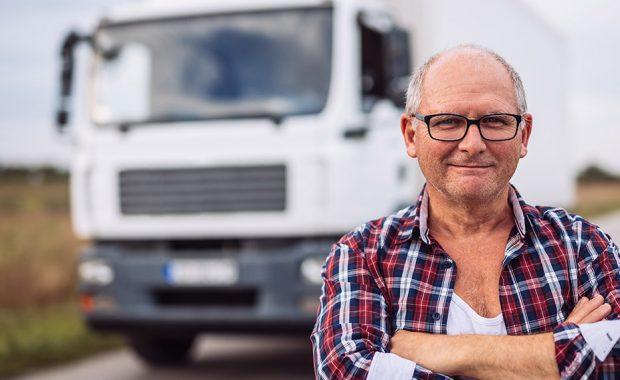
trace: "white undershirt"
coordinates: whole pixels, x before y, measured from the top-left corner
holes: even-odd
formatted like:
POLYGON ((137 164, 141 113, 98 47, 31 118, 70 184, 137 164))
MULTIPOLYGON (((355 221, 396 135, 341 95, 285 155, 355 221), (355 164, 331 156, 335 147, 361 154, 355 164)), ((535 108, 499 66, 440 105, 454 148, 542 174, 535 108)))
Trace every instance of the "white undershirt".
POLYGON ((495 317, 491 318, 482 317, 477 313, 461 298, 454 292, 453 292, 449 309, 447 323, 447 335, 462 335, 467 334, 490 335, 507 335, 507 332, 503 317, 501 313, 495 317))

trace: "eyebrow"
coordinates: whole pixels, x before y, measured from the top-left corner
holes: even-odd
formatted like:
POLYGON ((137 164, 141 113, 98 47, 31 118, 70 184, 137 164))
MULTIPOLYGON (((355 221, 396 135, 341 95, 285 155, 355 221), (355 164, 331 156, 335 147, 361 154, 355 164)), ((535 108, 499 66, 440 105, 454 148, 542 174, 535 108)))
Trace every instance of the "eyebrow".
MULTIPOLYGON (((514 111, 512 111, 493 110, 488 112, 480 113, 475 116, 480 117, 482 117, 487 115, 498 114, 518 114, 518 110, 513 112, 514 111)), ((464 116, 466 114, 453 111, 440 111, 436 112, 428 113, 428 115, 439 114, 454 114, 464 116)))

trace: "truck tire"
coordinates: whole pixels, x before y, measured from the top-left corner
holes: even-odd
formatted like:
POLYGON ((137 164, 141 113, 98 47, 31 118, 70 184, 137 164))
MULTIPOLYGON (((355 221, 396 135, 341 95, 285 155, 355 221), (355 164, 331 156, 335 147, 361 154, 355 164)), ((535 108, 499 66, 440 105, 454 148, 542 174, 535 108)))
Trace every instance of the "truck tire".
POLYGON ((193 344, 194 337, 182 338, 168 338, 145 336, 129 336, 128 341, 131 348, 139 358, 149 365, 154 366, 172 366, 185 364, 189 358, 189 354, 193 344))

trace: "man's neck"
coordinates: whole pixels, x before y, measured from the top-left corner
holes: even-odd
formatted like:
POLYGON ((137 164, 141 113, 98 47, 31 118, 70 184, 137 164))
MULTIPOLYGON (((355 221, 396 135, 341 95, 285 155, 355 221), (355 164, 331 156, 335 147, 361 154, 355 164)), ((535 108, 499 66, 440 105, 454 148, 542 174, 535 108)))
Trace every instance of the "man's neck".
POLYGON ((513 223, 513 211, 509 203, 509 186, 493 199, 481 200, 477 199, 469 200, 450 200, 428 185, 429 202, 428 225, 431 233, 444 235, 448 234, 453 237, 464 237, 476 234, 483 234, 495 231, 503 226, 507 227, 513 223))

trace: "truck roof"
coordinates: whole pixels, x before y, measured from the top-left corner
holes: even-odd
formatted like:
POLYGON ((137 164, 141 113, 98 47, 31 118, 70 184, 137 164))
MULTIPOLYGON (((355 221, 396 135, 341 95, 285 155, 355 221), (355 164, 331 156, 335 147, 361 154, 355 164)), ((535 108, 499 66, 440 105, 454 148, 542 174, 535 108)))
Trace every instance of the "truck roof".
POLYGON ((135 2, 122 5, 109 9, 104 18, 105 22, 118 23, 164 18, 189 16, 199 14, 223 13, 245 11, 257 11, 274 9, 312 7, 343 2, 350 2, 352 0, 265 0, 261 1, 251 0, 230 0, 223 2, 216 2, 200 0, 185 0, 172 2, 168 0, 142 0, 144 1, 135 2))

